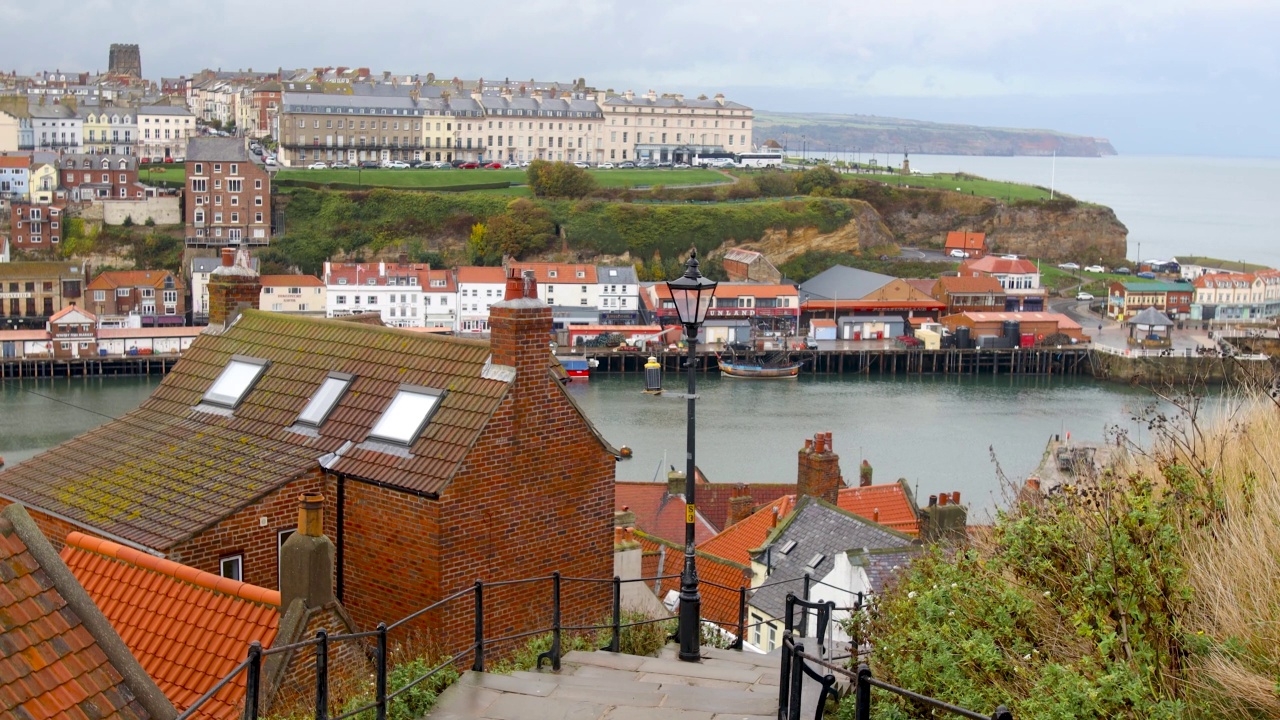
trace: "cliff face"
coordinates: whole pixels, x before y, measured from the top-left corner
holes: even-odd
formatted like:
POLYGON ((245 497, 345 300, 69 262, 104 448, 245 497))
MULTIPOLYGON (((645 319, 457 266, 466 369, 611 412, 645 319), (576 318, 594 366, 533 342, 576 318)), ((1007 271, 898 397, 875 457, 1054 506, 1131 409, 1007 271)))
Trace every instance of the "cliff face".
MULTIPOLYGON (((855 253, 863 249, 895 243, 893 234, 879 214, 867 202, 848 201, 854 210, 854 217, 842 227, 831 233, 821 233, 817 228, 811 227, 790 231, 775 229, 767 230, 760 239, 751 241, 743 247, 763 253, 776 265, 784 262, 795 255, 810 251, 855 253)), ((726 243, 724 250, 734 244, 726 243)))
POLYGON ((888 212, 883 219, 901 244, 940 248, 948 231, 963 230, 986 233, 995 251, 1030 256, 1050 261, 1085 260, 1092 262, 1101 257, 1105 263, 1124 259, 1127 248, 1127 229, 1107 207, 1064 202, 1060 204, 1010 205, 994 200, 942 192, 945 198, 937 209, 922 211, 904 209, 888 212))

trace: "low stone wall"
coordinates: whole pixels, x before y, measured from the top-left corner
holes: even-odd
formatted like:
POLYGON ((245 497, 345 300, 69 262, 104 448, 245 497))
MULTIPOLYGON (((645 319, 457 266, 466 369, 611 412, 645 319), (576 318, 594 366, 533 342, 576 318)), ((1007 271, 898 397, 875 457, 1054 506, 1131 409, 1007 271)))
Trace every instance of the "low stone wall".
POLYGON ((108 225, 123 225, 127 216, 135 224, 143 224, 150 218, 156 225, 166 225, 181 224, 183 220, 180 205, 180 198, 176 196, 159 196, 138 200, 111 200, 94 204, 101 205, 103 222, 108 225))
POLYGON ((1092 363, 1096 378, 1147 386, 1180 385, 1190 382, 1257 384, 1267 384, 1275 374, 1274 366, 1270 360, 1240 360, 1229 357, 1208 356, 1132 357, 1093 352, 1092 363))

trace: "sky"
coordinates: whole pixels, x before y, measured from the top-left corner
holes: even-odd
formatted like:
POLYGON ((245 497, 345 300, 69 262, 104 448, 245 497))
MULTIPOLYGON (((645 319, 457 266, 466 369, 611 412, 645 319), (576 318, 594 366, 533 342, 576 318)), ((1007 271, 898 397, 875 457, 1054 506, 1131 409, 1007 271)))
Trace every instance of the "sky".
POLYGON ((191 2, 187 0, 0 0, 0 70, 105 70, 110 42, 138 43, 148 79, 192 73, 206 67, 267 69, 330 66, 367 67, 401 74, 434 72, 438 77, 572 79, 584 76, 594 88, 725 95, 759 110, 872 114, 944 122, 1047 129, 1108 138, 1122 154, 1280 156, 1280 134, 1273 130, 1280 105, 1280 2, 1273 0, 1072 0, 1063 3, 1016 0, 700 0, 609 2, 601 0, 442 1, 386 0, 368 4, 317 0, 191 2))

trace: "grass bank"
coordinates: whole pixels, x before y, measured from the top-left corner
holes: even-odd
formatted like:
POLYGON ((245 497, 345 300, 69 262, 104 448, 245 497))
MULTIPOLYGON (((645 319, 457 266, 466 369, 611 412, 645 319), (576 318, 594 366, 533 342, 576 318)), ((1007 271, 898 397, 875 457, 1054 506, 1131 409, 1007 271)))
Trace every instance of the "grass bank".
MULTIPOLYGON (((319 183, 339 183, 345 185, 362 185, 369 188, 427 189, 495 182, 527 183, 527 175, 523 169, 504 169, 495 170, 485 169, 464 170, 458 169, 327 169, 323 170, 287 169, 279 171, 277 177, 282 180, 297 180, 319 183)), ((601 170, 596 169, 587 171, 602 188, 627 188, 662 185, 686 185, 720 183, 728 182, 724 175, 714 171, 702 169, 645 169, 641 170, 625 169, 601 170)))
MULTIPOLYGON (((880 181, 896 186, 950 191, 991 198, 1007 202, 1024 201, 1040 201, 1049 200, 1051 193, 1047 188, 1003 181, 992 180, 964 173, 932 174, 928 175, 920 174, 905 175, 886 173, 858 173, 853 177, 880 181)), ((1054 198, 1064 198, 1063 193, 1054 193, 1054 198)))

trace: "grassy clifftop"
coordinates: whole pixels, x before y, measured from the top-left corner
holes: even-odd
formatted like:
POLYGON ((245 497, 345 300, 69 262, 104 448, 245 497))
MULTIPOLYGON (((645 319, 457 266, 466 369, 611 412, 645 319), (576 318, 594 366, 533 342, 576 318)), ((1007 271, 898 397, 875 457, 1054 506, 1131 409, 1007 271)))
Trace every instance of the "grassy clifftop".
MULTIPOLYGON (((1153 450, 1089 483, 1047 500, 1026 493, 981 537, 957 555, 934 554, 913 565, 880 600, 867 633, 873 648, 872 667, 882 679, 968 707, 987 708, 1005 702, 1019 718, 1256 718, 1280 716, 1280 602, 1280 417, 1275 404, 1263 395, 1257 401, 1239 401, 1221 414, 1225 422, 1206 429, 1187 417, 1151 416, 1158 440, 1153 450)), ((908 707, 886 707, 881 717, 911 718, 908 707)))

